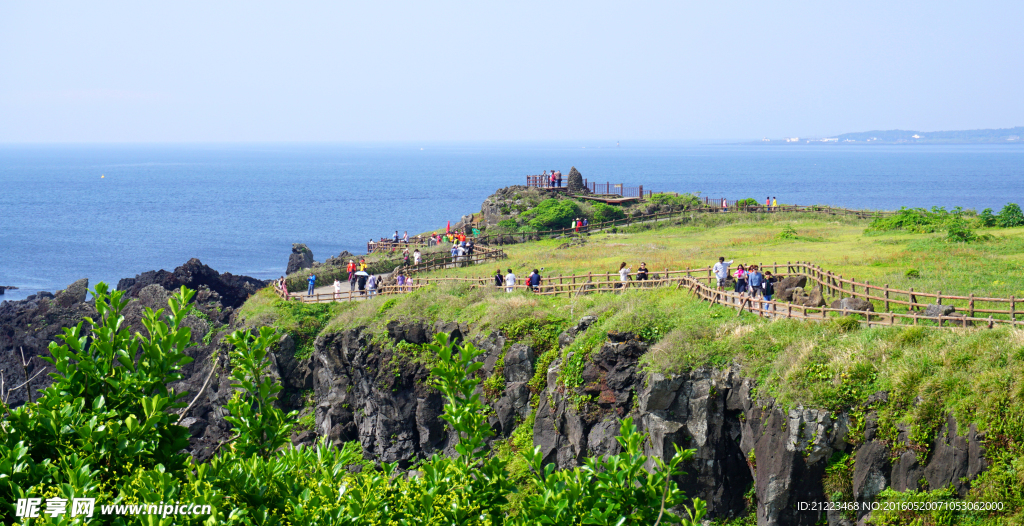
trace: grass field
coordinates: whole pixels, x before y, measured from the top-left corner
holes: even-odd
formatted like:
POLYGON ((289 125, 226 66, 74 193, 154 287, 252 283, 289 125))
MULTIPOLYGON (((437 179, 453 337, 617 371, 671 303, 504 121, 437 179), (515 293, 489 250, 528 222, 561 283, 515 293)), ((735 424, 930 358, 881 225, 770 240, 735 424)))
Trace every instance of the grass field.
POLYGON ((946 242, 942 233, 926 234, 893 233, 865 234, 866 220, 809 218, 804 215, 779 214, 721 217, 697 217, 690 224, 629 227, 616 233, 594 233, 584 246, 557 249, 568 240, 558 239, 504 246, 509 259, 498 264, 434 272, 423 276, 447 276, 480 277, 491 275, 498 266, 504 270, 510 267, 523 276, 534 268, 544 268, 543 276, 616 272, 623 260, 635 270, 643 260, 652 272, 670 269, 708 267, 721 256, 738 264, 783 263, 787 261, 809 261, 846 277, 896 288, 931 292, 1024 297, 1024 228, 988 229, 995 239, 978 243, 958 244, 946 242), (796 232, 787 239, 783 231, 796 232))

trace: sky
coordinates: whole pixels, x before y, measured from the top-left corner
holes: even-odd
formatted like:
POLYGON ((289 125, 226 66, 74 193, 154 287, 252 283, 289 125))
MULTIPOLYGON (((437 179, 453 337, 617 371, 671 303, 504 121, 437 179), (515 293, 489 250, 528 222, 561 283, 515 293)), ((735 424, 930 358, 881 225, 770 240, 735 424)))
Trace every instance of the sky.
POLYGON ((847 132, 900 128, 927 131, 1024 126, 1024 52, 1020 34, 1024 1, 697 2, 668 1, 478 2, 257 2, 51 2, 0 2, 0 143, 49 142, 152 142, 586 140, 716 140, 827 136, 847 132))

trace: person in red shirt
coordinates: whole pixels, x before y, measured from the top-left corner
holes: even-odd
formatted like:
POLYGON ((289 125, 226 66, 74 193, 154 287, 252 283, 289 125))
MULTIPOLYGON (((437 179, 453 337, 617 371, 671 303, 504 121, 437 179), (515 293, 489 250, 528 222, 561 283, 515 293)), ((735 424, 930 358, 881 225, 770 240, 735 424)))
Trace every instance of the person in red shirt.
POLYGON ((347 266, 347 272, 351 273, 356 271, 356 264, 354 260, 350 260, 347 266))

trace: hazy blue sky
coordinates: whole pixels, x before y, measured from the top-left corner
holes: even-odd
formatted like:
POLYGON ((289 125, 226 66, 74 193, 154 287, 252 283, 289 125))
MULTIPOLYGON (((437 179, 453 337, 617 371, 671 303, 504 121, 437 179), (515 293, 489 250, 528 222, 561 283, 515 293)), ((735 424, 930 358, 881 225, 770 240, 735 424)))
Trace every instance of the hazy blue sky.
POLYGON ((1014 1, 619 2, 479 1, 467 2, 0 2, 0 142, 127 141, 565 140, 720 139, 828 135, 851 131, 898 128, 928 130, 1024 126, 1024 39, 1024 2, 1014 1))

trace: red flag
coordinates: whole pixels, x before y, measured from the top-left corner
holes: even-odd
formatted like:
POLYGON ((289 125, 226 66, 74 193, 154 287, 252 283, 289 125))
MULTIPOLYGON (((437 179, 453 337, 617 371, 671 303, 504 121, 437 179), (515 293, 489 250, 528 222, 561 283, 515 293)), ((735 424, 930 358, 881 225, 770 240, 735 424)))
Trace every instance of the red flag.
POLYGON ((446 233, 450 233, 451 232, 450 219, 447 224, 446 233))

